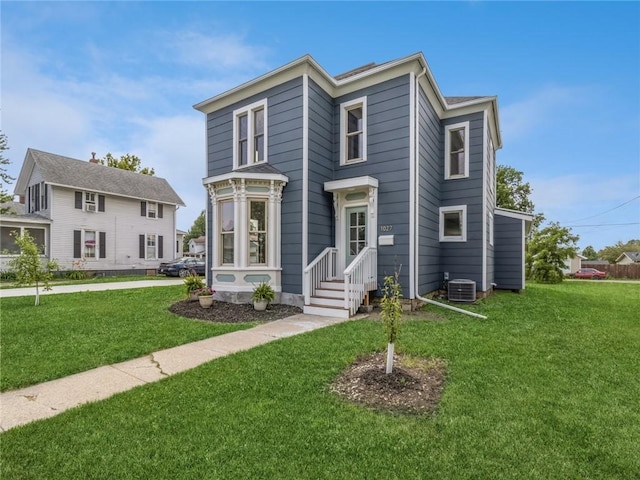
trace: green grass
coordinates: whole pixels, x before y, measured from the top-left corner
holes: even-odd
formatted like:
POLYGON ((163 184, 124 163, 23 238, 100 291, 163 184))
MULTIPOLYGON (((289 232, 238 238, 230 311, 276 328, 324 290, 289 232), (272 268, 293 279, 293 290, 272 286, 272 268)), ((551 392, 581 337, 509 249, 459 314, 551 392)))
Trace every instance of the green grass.
POLYGON ((168 311, 169 304, 184 298, 184 289, 181 285, 98 292, 88 292, 43 296, 39 306, 34 307, 32 296, 1 299, 1 349, 0 390, 5 391, 65 376, 100 366, 135 358, 159 350, 245 328, 253 325, 214 324, 179 317, 168 311))
MULTIPOLYGON (((93 276, 90 278, 75 280, 64 277, 56 278, 50 282, 50 286, 73 285, 96 284, 136 281, 159 280, 168 280, 177 278, 163 275, 116 275, 114 276, 93 276)), ((31 285, 22 286, 18 287, 14 282, 5 280, 0 282, 0 289, 6 289, 30 287, 31 285)))
POLYGON ((133 478, 310 479, 640 479, 640 361, 640 328, 637 312, 639 286, 573 283, 556 286, 532 286, 521 294, 498 294, 473 309, 490 317, 480 320, 440 310, 450 321, 436 322, 414 320, 403 323, 396 349, 409 354, 445 358, 449 374, 441 404, 435 416, 410 417, 379 414, 346 403, 328 392, 328 385, 356 356, 385 348, 383 325, 366 320, 350 322, 279 341, 216 360, 176 376, 2 434, 2 478, 93 479, 133 478))

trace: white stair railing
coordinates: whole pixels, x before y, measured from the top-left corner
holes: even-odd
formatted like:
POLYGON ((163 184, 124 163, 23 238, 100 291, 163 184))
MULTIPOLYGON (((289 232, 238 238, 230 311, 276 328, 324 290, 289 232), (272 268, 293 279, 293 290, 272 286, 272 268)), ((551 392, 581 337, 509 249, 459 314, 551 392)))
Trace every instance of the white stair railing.
POLYGON ((354 315, 362 303, 366 293, 377 288, 377 249, 372 247, 365 247, 345 270, 344 275, 345 309, 349 310, 350 315, 354 315))
POLYGON ((304 269, 304 286, 305 284, 304 299, 305 305, 310 305, 311 298, 315 293, 322 281, 332 280, 336 278, 336 266, 338 249, 334 247, 327 247, 304 269))

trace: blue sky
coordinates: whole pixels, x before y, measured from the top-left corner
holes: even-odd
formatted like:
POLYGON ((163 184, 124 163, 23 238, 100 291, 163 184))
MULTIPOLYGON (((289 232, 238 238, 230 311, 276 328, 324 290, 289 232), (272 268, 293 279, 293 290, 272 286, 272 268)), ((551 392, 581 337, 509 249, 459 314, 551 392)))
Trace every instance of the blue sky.
POLYGON ((136 154, 171 184, 188 206, 179 211, 178 228, 188 230, 207 201, 200 181, 205 175, 204 116, 191 106, 308 53, 333 75, 370 62, 380 63, 422 51, 444 96, 498 95, 504 148, 498 152, 498 162, 521 170, 532 187, 536 209, 580 235, 579 247, 601 247, 640 236, 640 2, 533 2, 282 2, 1 2, 1 128, 9 140, 10 173, 17 176, 28 147, 82 159, 90 159, 90 153, 136 154))

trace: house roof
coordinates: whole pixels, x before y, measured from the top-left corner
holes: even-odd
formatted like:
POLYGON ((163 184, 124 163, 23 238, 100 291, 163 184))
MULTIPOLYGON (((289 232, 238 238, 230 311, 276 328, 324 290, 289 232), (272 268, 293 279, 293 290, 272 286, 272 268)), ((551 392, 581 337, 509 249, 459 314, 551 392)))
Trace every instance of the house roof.
POLYGON ((502 148, 502 143, 499 125, 497 97, 493 96, 459 97, 450 97, 448 101, 442 94, 423 54, 419 52, 408 56, 379 64, 371 63, 335 76, 330 75, 311 55, 307 54, 289 63, 258 77, 196 104, 192 107, 206 114, 234 104, 284 82, 307 75, 319 86, 335 98, 350 93, 391 78, 412 73, 424 88, 428 98, 441 118, 449 118, 472 112, 489 110, 495 148, 502 148))
POLYGON ((206 237, 204 236, 199 236, 201 237, 193 238, 189 241, 192 242, 200 244, 204 244, 206 241, 206 237))
POLYGON ((25 194, 28 182, 34 167, 38 168, 44 182, 53 185, 121 196, 126 197, 184 206, 185 204, 165 179, 111 167, 28 148, 24 162, 17 181, 15 193, 21 195, 25 194))
POLYGON ((626 256, 627 257, 635 263, 640 263, 640 252, 624 252, 616 259, 616 263, 618 263, 622 258, 626 256))

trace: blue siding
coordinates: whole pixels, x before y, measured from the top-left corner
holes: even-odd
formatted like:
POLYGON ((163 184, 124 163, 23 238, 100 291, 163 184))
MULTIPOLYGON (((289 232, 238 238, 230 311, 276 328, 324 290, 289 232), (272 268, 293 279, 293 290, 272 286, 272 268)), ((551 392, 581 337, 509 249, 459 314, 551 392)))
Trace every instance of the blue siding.
POLYGON ((333 179, 333 108, 334 104, 332 98, 314 82, 310 79, 309 84, 309 149, 308 176, 309 180, 308 197, 309 233, 308 255, 307 264, 321 253, 324 248, 335 245, 335 218, 333 214, 332 195, 324 191, 324 183, 333 179))
POLYGON ((334 140, 333 155, 335 170, 335 180, 367 175, 379 179, 378 200, 378 225, 389 225, 393 226, 394 245, 380 247, 378 253, 378 283, 382 286, 385 275, 392 275, 400 268, 400 282, 405 293, 409 293, 409 193, 410 111, 410 78, 408 74, 335 99, 334 106, 334 140), (349 100, 367 96, 367 161, 349 166, 339 166, 340 124, 340 104, 349 100))
POLYGON ((418 124, 418 163, 417 172, 419 180, 418 243, 418 294, 428 293, 439 288, 442 281, 440 265, 439 219, 441 184, 444 172, 443 165, 444 152, 443 147, 443 127, 436 113, 422 89, 420 89, 418 111, 419 115, 418 124))
MULTIPOLYGON (((467 205, 467 242, 440 242, 441 262, 441 271, 450 273, 450 279, 462 278, 474 280, 480 289, 482 285, 482 234, 486 224, 483 214, 483 161, 484 157, 483 146, 483 112, 443 120, 443 125, 453 124, 468 121, 470 130, 469 141, 469 178, 446 180, 441 176, 441 206, 467 205)), ((442 154, 441 163, 445 161, 442 154)), ((444 143, 444 129, 442 136, 444 143)))
POLYGON ((495 217, 495 241, 494 245, 495 249, 495 277, 496 288, 501 289, 508 289, 519 290, 525 287, 523 280, 523 244, 524 240, 523 233, 523 220, 496 214, 495 217))

